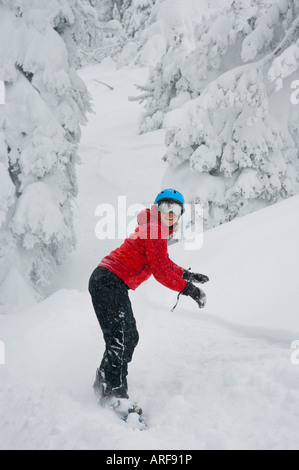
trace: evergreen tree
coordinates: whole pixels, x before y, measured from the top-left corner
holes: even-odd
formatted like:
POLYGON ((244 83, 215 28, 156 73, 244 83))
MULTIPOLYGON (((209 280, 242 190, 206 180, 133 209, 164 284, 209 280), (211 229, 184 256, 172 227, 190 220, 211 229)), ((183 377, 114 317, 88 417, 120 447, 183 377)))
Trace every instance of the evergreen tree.
POLYGON ((93 8, 95 8, 98 14, 98 18, 100 22, 110 21, 113 17, 113 10, 115 2, 114 0, 90 0, 90 3, 93 8))
POLYGON ((14 282, 13 291, 17 293, 22 283, 28 283, 34 287, 35 291, 44 294, 51 281, 55 268, 75 245, 72 202, 77 193, 75 166, 78 161, 77 150, 80 135, 80 125, 86 122, 86 112, 90 110, 89 97, 84 83, 79 79, 74 66, 76 62, 75 43, 82 39, 82 26, 86 20, 86 5, 79 0, 64 0, 59 2, 49 2, 45 0, 0 0, 0 78, 6 82, 6 103, 0 107, 0 170, 1 178, 0 201, 0 304, 3 310, 9 288, 8 280, 14 282))
POLYGON ((206 225, 211 226, 230 220, 238 215, 247 213, 263 205, 275 202, 298 192, 298 110, 290 102, 290 85, 298 66, 298 24, 299 2, 295 0, 259 1, 241 0, 207 3, 206 8, 197 13, 194 2, 190 9, 192 17, 180 11, 176 0, 166 0, 164 6, 174 5, 170 19, 164 13, 161 18, 168 26, 167 49, 145 87, 146 110, 141 125, 141 131, 153 130, 165 126, 167 130, 166 143, 168 147, 165 159, 173 169, 179 167, 186 181, 186 164, 189 169, 189 179, 193 181, 192 198, 206 207, 206 225), (284 79, 286 87, 278 93, 284 79))
POLYGON ((135 62, 138 59, 137 52, 140 45, 142 33, 152 12, 153 6, 156 0, 103 0, 100 2, 96 0, 90 0, 97 10, 100 22, 99 27, 100 35, 100 39, 98 40, 99 46, 93 51, 89 55, 90 60, 100 61, 109 56, 118 61, 120 66, 135 62))
POLYGON ((138 39, 143 31, 146 23, 151 13, 155 0, 124 0, 123 4, 121 8, 122 14, 122 24, 125 31, 129 39, 138 39))

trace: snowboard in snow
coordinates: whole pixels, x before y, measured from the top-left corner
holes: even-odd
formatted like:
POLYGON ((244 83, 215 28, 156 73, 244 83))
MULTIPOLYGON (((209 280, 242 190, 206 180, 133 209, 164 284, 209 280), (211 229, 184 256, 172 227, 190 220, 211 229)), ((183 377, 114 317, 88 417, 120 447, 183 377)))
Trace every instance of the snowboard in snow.
POLYGON ((142 414, 141 415, 135 412, 131 412, 124 418, 122 418, 132 430, 138 429, 141 431, 147 430, 148 428, 147 424, 146 423, 142 414))
POLYGON ((115 399, 108 404, 106 404, 106 408, 112 411, 123 421, 128 424, 131 429, 138 429, 141 431, 146 430, 148 427, 145 421, 142 410, 136 402, 132 402, 126 399, 115 399))

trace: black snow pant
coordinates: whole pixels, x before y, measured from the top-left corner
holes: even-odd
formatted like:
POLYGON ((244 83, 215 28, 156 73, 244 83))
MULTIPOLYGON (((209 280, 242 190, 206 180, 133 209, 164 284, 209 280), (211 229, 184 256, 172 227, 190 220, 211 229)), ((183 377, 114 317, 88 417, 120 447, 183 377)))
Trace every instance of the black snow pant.
POLYGON ((93 273, 90 279, 89 287, 89 291, 91 295, 95 312, 103 332, 106 348, 102 362, 99 371, 105 385, 105 395, 108 396, 112 395, 118 398, 128 398, 128 386, 127 382, 128 366, 132 359, 134 351, 139 341, 139 336, 136 325, 128 292, 129 288, 119 277, 105 268, 98 267, 93 273))

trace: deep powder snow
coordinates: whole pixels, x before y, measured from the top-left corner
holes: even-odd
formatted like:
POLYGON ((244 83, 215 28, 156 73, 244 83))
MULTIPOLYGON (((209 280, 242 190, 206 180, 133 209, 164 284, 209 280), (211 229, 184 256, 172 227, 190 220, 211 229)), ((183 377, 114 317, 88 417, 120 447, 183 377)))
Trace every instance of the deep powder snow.
POLYGON ((70 260, 60 270, 53 295, 36 307, 0 318, 1 330, 0 338, 6 346, 6 366, 0 366, 0 391, 1 449, 298 449, 299 413, 299 366, 291 363, 291 342, 299 339, 297 268, 298 252, 298 197, 240 219, 205 233, 203 249, 198 252, 185 252, 183 242, 171 248, 170 255, 176 263, 211 276, 210 284, 204 287, 208 296, 208 307, 202 312, 191 299, 182 298, 175 312, 170 313, 177 296, 152 279, 130 294, 140 334, 140 341, 130 368, 129 383, 132 398, 138 400, 144 409, 149 426, 147 432, 133 431, 108 412, 98 407, 92 388, 95 371, 101 359, 104 344, 87 291, 88 277, 103 256, 120 244, 120 240, 98 241, 94 233, 96 224, 95 209, 101 203, 116 204, 118 195, 128 195, 128 204, 137 203, 149 205, 161 187, 165 166, 161 160, 164 152, 163 131, 137 136, 140 107, 126 99, 135 92, 134 83, 146 79, 146 70, 117 69, 109 60, 101 65, 84 69, 81 74, 93 96, 95 113, 83 133, 81 148, 82 165, 78 170, 80 192, 76 212, 78 247, 70 260), (114 92, 94 81, 94 78, 112 84, 114 92))

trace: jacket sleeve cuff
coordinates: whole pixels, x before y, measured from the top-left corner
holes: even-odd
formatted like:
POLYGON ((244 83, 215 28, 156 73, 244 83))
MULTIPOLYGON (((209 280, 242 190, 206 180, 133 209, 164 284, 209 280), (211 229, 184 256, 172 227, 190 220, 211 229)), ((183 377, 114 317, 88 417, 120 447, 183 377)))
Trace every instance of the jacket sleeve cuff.
POLYGON ((190 281, 190 271, 184 270, 182 278, 185 280, 190 281))

